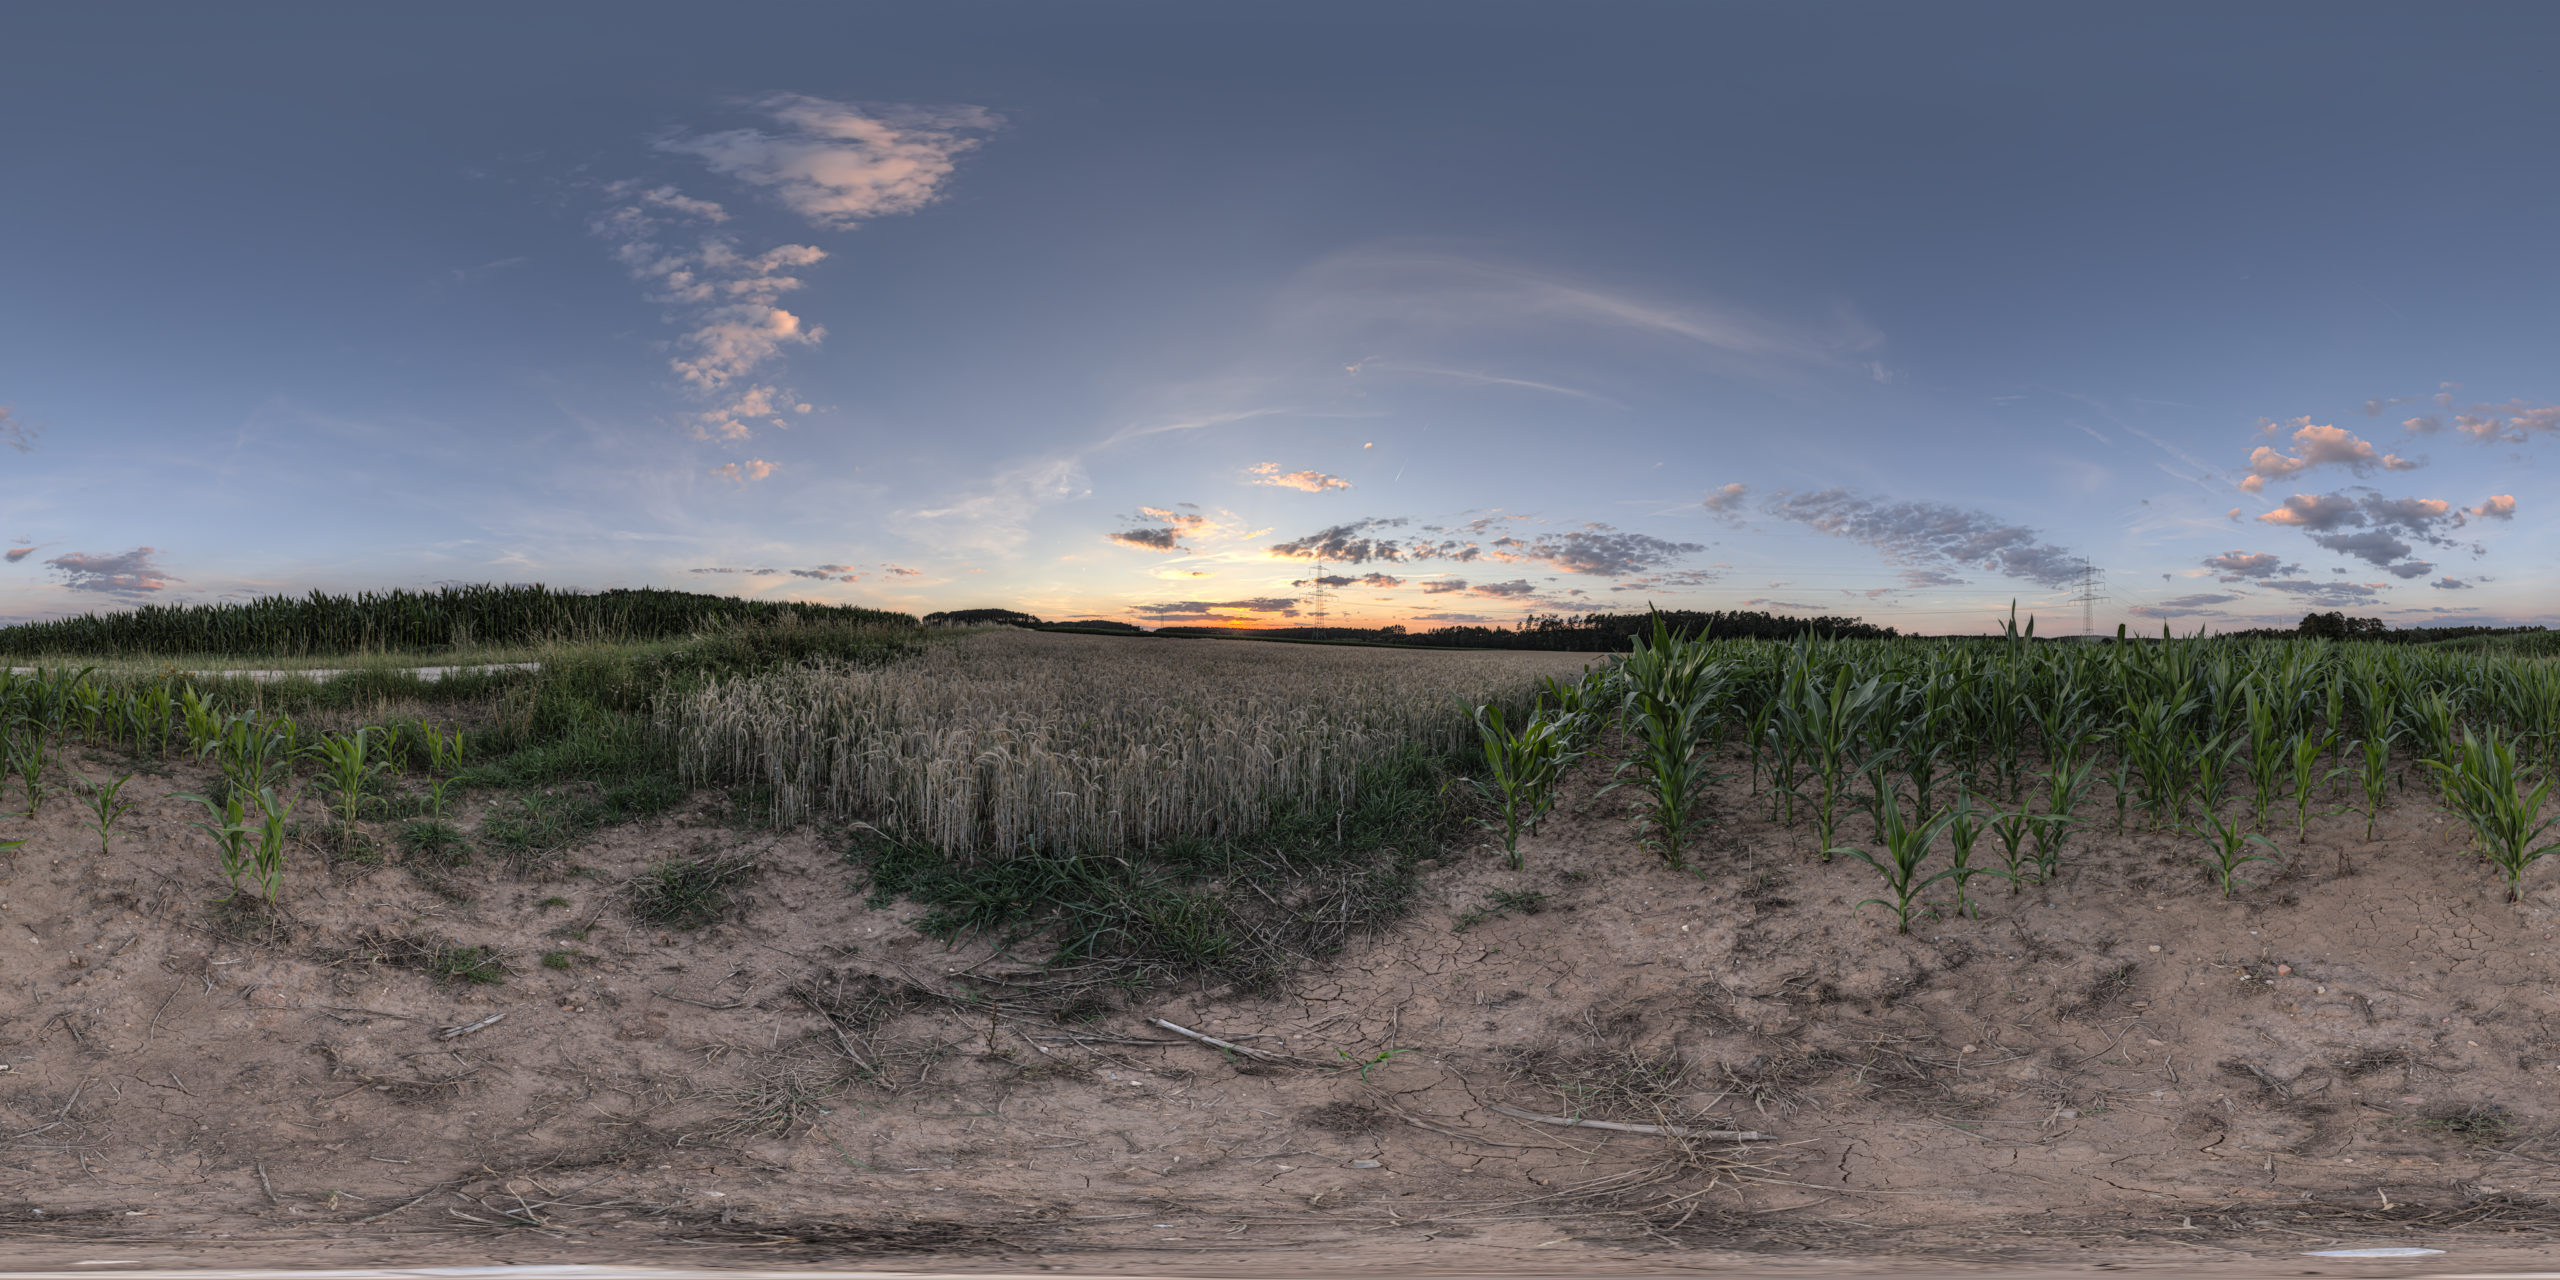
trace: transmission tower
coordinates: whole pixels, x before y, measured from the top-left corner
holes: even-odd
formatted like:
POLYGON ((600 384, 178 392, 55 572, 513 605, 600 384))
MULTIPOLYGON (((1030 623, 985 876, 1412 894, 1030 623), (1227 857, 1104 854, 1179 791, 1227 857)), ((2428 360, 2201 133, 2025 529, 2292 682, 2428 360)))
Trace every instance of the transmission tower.
POLYGON ((2081 590, 2075 598, 2083 610, 2083 636, 2095 636, 2094 609, 2095 604, 2109 598, 2099 591, 2103 581, 2103 571, 2097 568, 2093 562, 2084 559, 2081 590))
POLYGON ((1326 581, 1326 566, 1320 558, 1314 562, 1314 570, 1309 598, 1316 625, 1320 633, 1328 625, 1330 601, 1332 594, 1331 587, 1326 581))

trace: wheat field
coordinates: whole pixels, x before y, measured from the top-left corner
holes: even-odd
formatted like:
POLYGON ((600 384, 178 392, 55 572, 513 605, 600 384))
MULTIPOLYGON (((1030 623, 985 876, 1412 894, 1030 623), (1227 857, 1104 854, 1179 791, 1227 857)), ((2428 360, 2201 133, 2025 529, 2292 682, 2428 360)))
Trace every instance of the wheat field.
POLYGON ((1207 640, 1148 640, 1007 631, 972 636, 890 665, 816 664, 714 683, 662 705, 660 728, 673 736, 689 783, 768 786, 779 822, 820 816, 866 823, 898 837, 930 843, 959 858, 1154 848, 1170 841, 1239 835, 1265 824, 1276 805, 1322 814, 1348 802, 1362 768, 1410 747, 1446 752, 1472 741, 1474 703, 1526 704, 1539 676, 1576 677, 1593 655, 1531 652, 1439 652, 1207 640))

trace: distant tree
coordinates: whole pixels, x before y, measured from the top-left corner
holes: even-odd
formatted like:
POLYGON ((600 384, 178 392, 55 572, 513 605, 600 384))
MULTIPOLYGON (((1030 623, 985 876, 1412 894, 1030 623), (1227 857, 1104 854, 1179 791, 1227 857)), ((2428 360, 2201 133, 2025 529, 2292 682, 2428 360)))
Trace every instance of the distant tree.
POLYGON ((1042 625, 1042 619, 1030 614, 999 608, 980 608, 926 614, 922 620, 926 626, 944 626, 1000 625, 1030 627, 1042 625))

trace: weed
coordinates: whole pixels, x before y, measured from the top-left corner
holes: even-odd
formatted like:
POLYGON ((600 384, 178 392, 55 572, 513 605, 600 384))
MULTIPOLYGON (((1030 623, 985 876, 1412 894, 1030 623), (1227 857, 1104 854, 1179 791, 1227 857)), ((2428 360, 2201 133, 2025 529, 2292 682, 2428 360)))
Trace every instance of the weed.
POLYGON ((553 950, 545 953, 541 958, 542 967, 554 970, 565 971, 574 968, 578 954, 567 950, 553 950))
POLYGON ((2184 829, 2207 842, 2207 852, 2199 859, 2226 899, 2233 895, 2235 888, 2249 886, 2239 873, 2251 862, 2264 862, 2282 865, 2275 846, 2261 834, 2245 831, 2238 819, 2225 819, 2212 809, 2207 809, 2200 824, 2188 824, 2184 829), (2268 853, 2251 852, 2252 844, 2267 849, 2268 853))
POLYGON ((1550 895, 1538 890, 1495 890, 1489 894, 1483 906, 1467 911, 1456 918, 1452 932, 1462 932, 1495 919, 1505 918, 1515 912, 1525 915, 1541 914, 1548 904, 1550 895))
POLYGON ((734 909, 733 890, 757 869, 752 859, 742 856, 701 856, 660 861, 636 877, 628 887, 629 909, 636 920, 649 924, 691 931, 726 917, 734 909))
POLYGON ((471 860, 470 843, 461 830, 449 823, 435 820, 415 820, 400 825, 398 838, 406 859, 414 864, 441 869, 449 869, 467 864, 471 860))

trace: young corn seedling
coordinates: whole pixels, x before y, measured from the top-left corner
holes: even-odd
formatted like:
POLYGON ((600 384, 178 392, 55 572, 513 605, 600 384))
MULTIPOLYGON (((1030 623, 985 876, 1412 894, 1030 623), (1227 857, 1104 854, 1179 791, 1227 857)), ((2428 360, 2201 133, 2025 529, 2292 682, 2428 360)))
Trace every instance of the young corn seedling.
POLYGON ((1923 891, 1933 884, 1957 875, 1952 867, 1924 877, 1920 874, 1938 833, 1949 825, 1955 815, 1950 812, 1916 824, 1905 816, 1898 798, 1888 789, 1880 811, 1878 843, 1884 846, 1881 855, 1854 846, 1831 851, 1848 853, 1874 868, 1884 879, 1889 898, 1871 898, 1857 903, 1853 912, 1867 905, 1883 905, 1895 913, 1898 933, 1907 934, 1914 907, 1923 891))
POLYGON ((1956 803, 1942 813, 1950 846, 1950 865, 1943 877, 1955 885, 1957 911, 1971 918, 1979 919, 1979 907, 1969 896, 1969 881, 1977 875, 1989 875, 2007 878, 2007 873, 1971 865, 1974 848, 1990 817, 1989 812, 1975 805, 1969 792, 1960 792, 1956 803))
POLYGON ((2268 830, 2269 813, 2281 792, 2281 785, 2290 757, 2278 724, 2274 706, 2252 688, 2246 698, 2248 757, 2246 771, 2251 784, 2256 825, 2261 832, 2268 830))
POLYGON ((1619 769, 1634 770, 1645 787, 1644 812, 1654 848, 1672 867, 1684 867, 1683 848, 1699 816, 1698 797, 1714 776, 1711 772, 1726 676, 1704 641, 1671 634, 1667 622, 1657 615, 1650 643, 1641 638, 1620 667, 1628 679, 1627 711, 1636 740, 1635 752, 1619 769))
POLYGON ((2549 777, 2525 791, 2514 747, 2497 733, 2478 738, 2466 727, 2450 764, 2438 766, 2454 808, 2467 821, 2483 855, 2506 877, 2508 902, 2521 902, 2521 877, 2538 861, 2560 847, 2560 843, 2535 845, 2560 819, 2540 817, 2554 785, 2549 777))
POLYGON ((2117 831, 2120 835, 2128 829, 2130 804, 2133 798, 2133 780, 2135 765, 2130 755, 2120 755, 2115 769, 2109 779, 2117 814, 2117 831))
POLYGON ((2281 858, 2275 855, 2276 847, 2262 834, 2247 831, 2238 819, 2226 819, 2208 808, 2202 824, 2188 824, 2186 829, 2207 842, 2207 853, 2199 859, 2227 899, 2233 895, 2235 888, 2250 886, 2239 874, 2251 862, 2267 862, 2281 865, 2281 858), (2253 844, 2271 851, 2263 854, 2250 851, 2253 844))
POLYGON ((2322 757, 2332 751, 2338 741, 2335 732, 2324 735, 2305 728, 2296 737, 2291 748, 2291 776, 2297 812, 2297 840, 2307 839, 2308 819, 2317 789, 2330 783, 2346 770, 2343 766, 2333 766, 2324 772, 2321 768, 2322 757))
POLYGON ((2378 812, 2387 802, 2390 779, 2391 747, 2397 730, 2379 729, 2360 742, 2360 768, 2358 776, 2368 822, 2366 839, 2373 839, 2378 821, 2378 812))
POLYGON ((223 732, 223 723, 215 704, 203 699, 191 685, 180 690, 178 702, 181 721, 190 753, 200 759, 213 751, 223 732))
POLYGON ((26 815, 30 820, 38 817, 42 806, 55 790, 44 778, 50 759, 47 730, 39 720, 25 719, 19 722, 8 744, 8 766, 18 774, 27 806, 26 815))
POLYGON ((2063 848, 2077 819, 2075 813, 2095 778, 2096 762, 2086 760, 2075 762, 2063 760, 2046 772, 2048 811, 2043 817, 2045 821, 2033 830, 2037 883, 2050 883, 2058 876, 2063 848))
MULTIPOLYGON (((1497 813, 1483 824, 1501 836, 1506 866, 1517 870, 1522 864, 1517 840, 1524 829, 1533 827, 1552 804, 1554 786, 1574 757, 1565 744, 1569 731, 1565 722, 1550 712, 1535 712, 1517 730, 1509 726, 1500 705, 1476 706, 1473 715, 1485 761, 1484 777, 1465 779, 1497 813)), ((440 816, 443 781, 434 786, 440 816)))
POLYGON ((1987 821, 1987 828, 1999 842, 2003 869, 1997 873, 2011 883, 2011 893, 2017 893, 2027 877, 2026 869, 2033 857, 2029 847, 2036 829, 2051 820, 2051 815, 2039 815, 2018 809, 1998 813, 1987 821))
POLYGON ((99 837, 102 857, 110 852, 110 839, 112 827, 124 814, 137 806, 138 802, 121 799, 121 792, 134 775, 128 773, 107 782, 84 781, 88 789, 85 801, 94 816, 94 825, 99 837))
POLYGON ((177 795, 171 798, 195 801, 206 810, 207 819, 189 824, 213 837, 216 847, 219 870, 231 886, 231 891, 222 901, 236 899, 242 891, 244 878, 249 875, 257 859, 252 830, 246 820, 239 791, 233 790, 219 803, 205 796, 191 793, 177 795))
POLYGON ((269 903, 281 903, 290 803, 280 801, 272 789, 261 789, 257 794, 259 825, 257 832, 258 844, 251 854, 251 872, 259 883, 263 895, 269 903))
POLYGON ((367 787, 385 772, 387 765, 374 758, 369 728, 358 728, 353 735, 333 735, 322 739, 311 750, 322 762, 322 777, 331 790, 342 826, 352 828, 367 787))

